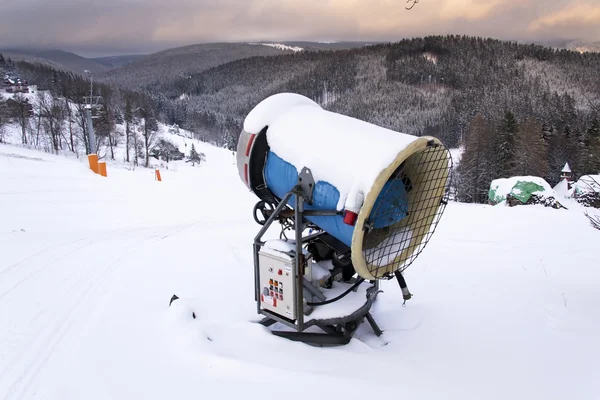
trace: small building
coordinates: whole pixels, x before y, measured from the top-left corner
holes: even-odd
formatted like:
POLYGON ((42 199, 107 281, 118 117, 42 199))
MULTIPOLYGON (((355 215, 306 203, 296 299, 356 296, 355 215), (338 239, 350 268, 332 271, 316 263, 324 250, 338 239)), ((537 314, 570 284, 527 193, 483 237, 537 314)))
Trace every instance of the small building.
POLYGON ((0 117, 7 118, 18 118, 23 111, 29 117, 34 115, 33 109, 33 105, 29 101, 29 99, 25 98, 22 103, 12 98, 9 98, 3 102, 0 100, 0 117))
POLYGON ((568 188, 571 189, 571 187, 574 181, 573 180, 574 175, 567 161, 561 171, 560 181, 565 180, 566 180, 568 184, 568 188))
POLYGON ((6 93, 29 93, 29 85, 27 81, 17 76, 5 75, 4 80, 4 85, 6 93))

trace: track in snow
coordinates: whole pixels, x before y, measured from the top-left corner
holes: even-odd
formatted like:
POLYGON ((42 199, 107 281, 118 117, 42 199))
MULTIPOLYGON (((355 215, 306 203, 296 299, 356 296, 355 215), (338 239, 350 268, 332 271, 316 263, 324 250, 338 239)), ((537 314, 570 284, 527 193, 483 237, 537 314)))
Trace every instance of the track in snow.
POLYGON ((306 399, 306 391, 289 391, 290 383, 300 379, 308 390, 317 387, 322 398, 342 395, 350 389, 356 397, 367 398, 375 389, 381 398, 403 397, 428 400, 443 398, 480 399, 533 398, 592 400, 600 389, 596 366, 600 355, 600 321, 595 305, 600 303, 597 244, 600 237, 576 207, 561 211, 532 207, 509 208, 450 204, 430 244, 405 275, 414 297, 404 307, 396 282, 385 282, 372 313, 385 334, 377 339, 366 328, 355 342, 341 349, 317 349, 276 338, 252 322, 257 320, 253 295, 252 241, 259 227, 253 221, 251 211, 256 200, 240 182, 229 152, 208 154, 210 161, 199 169, 181 165, 178 172, 165 171, 159 185, 147 170, 126 171, 111 167, 108 180, 91 175, 82 163, 0 145, 0 287, 0 400, 31 399, 68 400, 193 399, 215 393, 225 398, 263 399, 265 395, 285 395, 286 399, 306 399), (194 320, 167 305, 174 293, 193 302, 199 317, 194 320), (3 158, 2 152, 23 153, 24 157, 3 158))
POLYGON ((6 277, 1 282, 17 281, 17 283, 0 291, 0 315, 7 313, 9 308, 18 308, 23 317, 20 322, 29 329, 25 336, 15 327, 15 336, 11 339, 4 338, 13 343, 13 356, 7 360, 0 369, 0 393, 6 392, 5 400, 21 399, 35 387, 35 379, 71 328, 74 322, 85 318, 85 314, 93 313, 97 305, 98 292, 102 290, 109 291, 111 275, 117 268, 128 269, 129 259, 134 258, 140 249, 158 241, 174 236, 199 222, 196 221, 176 228, 163 230, 154 228, 144 230, 131 234, 137 230, 134 226, 110 233, 110 240, 104 243, 101 237, 77 239, 53 248, 46 247, 32 256, 26 257, 0 273, 6 277), (35 266, 37 260, 41 266, 31 267, 32 271, 20 279, 15 279, 17 267, 29 262, 28 266, 35 266), (44 295, 36 296, 40 292, 39 288, 45 288, 44 295), (105 259, 101 254, 111 254, 105 259))

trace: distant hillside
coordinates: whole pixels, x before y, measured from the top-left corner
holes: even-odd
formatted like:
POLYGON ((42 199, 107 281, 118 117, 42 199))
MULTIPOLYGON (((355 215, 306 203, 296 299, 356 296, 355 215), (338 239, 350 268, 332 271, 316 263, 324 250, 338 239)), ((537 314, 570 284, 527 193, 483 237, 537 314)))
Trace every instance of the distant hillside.
POLYGON ((167 50, 152 54, 119 68, 100 74, 95 78, 107 83, 138 90, 143 89, 160 90, 171 85, 172 82, 183 79, 216 66, 236 60, 256 56, 267 56, 294 53, 290 50, 282 50, 268 46, 234 43, 211 43, 186 46, 167 50))
POLYGON ((238 133, 244 117, 259 101, 274 93, 288 91, 304 94, 331 110, 362 119, 399 131, 417 135, 431 134, 440 137, 453 147, 457 146, 473 117, 478 113, 494 118, 501 118, 505 110, 512 110, 518 118, 533 116, 561 130, 568 124, 575 131, 586 129, 590 112, 590 100, 600 103, 600 54, 593 53, 581 54, 577 52, 489 39, 455 36, 436 36, 336 51, 299 52, 275 57, 254 57, 227 63, 176 81, 155 94, 168 100, 160 103, 161 113, 167 121, 195 131, 212 130, 216 133, 228 129, 238 133))
POLYGON ((385 43, 383 42, 347 42, 343 41, 339 42, 321 42, 299 41, 286 41, 280 43, 290 46, 294 46, 301 47, 308 50, 342 50, 362 47, 364 46, 385 43))
MULTIPOLYGON (((119 69, 105 73, 105 83, 94 78, 94 92, 99 98, 98 118, 95 122, 97 140, 103 139, 112 147, 121 139, 112 127, 119 121, 156 120, 188 130, 201 140, 235 149, 244 118, 253 107, 268 96, 282 92, 295 92, 313 99, 326 109, 416 136, 429 135, 438 137, 450 148, 463 148, 455 189, 457 198, 467 201, 486 201, 491 180, 507 176, 541 176, 554 186, 566 161, 577 176, 600 172, 600 53, 575 51, 478 37, 449 35, 418 38, 341 50, 279 50, 274 46, 243 44, 214 44, 184 47, 151 55, 119 69), (116 85, 105 84, 115 78, 116 85)), ((37 127, 47 122, 55 147, 61 145, 57 138, 71 135, 71 124, 65 124, 61 132, 51 118, 65 118, 64 113, 53 114, 65 100, 82 106, 91 86, 84 79, 57 72, 45 66, 5 61, 7 71, 42 88, 51 89, 57 103, 37 114, 37 127)), ((283 43, 291 48, 301 43, 283 43)), ((32 129, 36 141, 38 129, 32 129)))
POLYGON ((600 52, 600 42, 578 41, 573 41, 568 43, 569 44, 565 47, 568 49, 575 50, 581 52, 600 52))
POLYGON ((275 93, 288 92, 300 93, 319 103, 326 109, 373 123, 397 131, 417 136, 430 135, 440 138, 449 148, 464 147, 454 188, 460 201, 485 202, 491 180, 508 176, 540 176, 551 185, 558 183, 560 171, 567 161, 578 176, 599 173, 600 163, 600 53, 587 53, 485 38, 449 35, 427 37, 337 51, 302 51, 275 57, 255 57, 234 61, 180 80, 159 93, 157 105, 162 119, 209 138, 237 137, 248 112, 262 100, 275 93))
POLYGON ((53 68, 65 71, 72 72, 79 74, 84 74, 85 69, 95 73, 104 72, 111 68, 91 59, 85 58, 72 53, 61 50, 53 49, 0 49, 0 53, 3 54, 5 58, 9 58, 15 61, 24 61, 34 63, 40 63, 45 64, 53 68))
POLYGON ((537 42, 538 44, 555 48, 571 50, 581 52, 600 52, 600 41, 578 40, 554 40, 550 41, 545 41, 537 42))
POLYGON ((140 60, 149 55, 143 54, 137 54, 135 55, 109 56, 105 57, 93 58, 89 59, 91 60, 108 67, 111 69, 119 68, 132 63, 140 60))

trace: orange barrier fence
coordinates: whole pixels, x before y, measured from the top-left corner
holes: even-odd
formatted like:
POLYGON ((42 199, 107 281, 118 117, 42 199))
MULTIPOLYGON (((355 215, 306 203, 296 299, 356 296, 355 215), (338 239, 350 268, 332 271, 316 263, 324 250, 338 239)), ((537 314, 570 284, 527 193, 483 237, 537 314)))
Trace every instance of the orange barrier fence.
POLYGON ((98 155, 96 154, 89 154, 88 157, 90 169, 95 173, 97 174, 98 172, 98 155))
POLYGON ((107 171, 106 162, 99 162, 98 165, 98 172, 101 176, 106 177, 107 177, 107 171))

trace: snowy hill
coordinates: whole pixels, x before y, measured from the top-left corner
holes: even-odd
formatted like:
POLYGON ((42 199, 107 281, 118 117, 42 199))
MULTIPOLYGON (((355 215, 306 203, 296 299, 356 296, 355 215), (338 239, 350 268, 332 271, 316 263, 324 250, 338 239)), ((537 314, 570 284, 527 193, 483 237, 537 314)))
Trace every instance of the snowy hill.
MULTIPOLYGON (((138 146, 143 147, 144 139, 142 129, 143 121, 137 118, 130 126, 130 161, 126 164, 126 139, 124 123, 116 123, 111 133, 111 140, 106 136, 100 140, 96 131, 97 151, 100 160, 105 161, 110 165, 123 166, 128 163, 130 168, 134 166, 133 136, 137 135, 138 146), (113 140, 112 151, 110 144, 113 140)), ((21 127, 18 122, 12 121, 0 127, 0 142, 48 152, 54 152, 50 134, 41 129, 35 133, 38 114, 29 118, 27 127, 28 145, 22 145, 22 134, 21 127)), ((68 157, 85 159, 84 131, 81 122, 82 115, 85 111, 84 106, 68 102, 72 116, 70 125, 67 118, 62 121, 61 142, 64 150, 59 150, 60 154, 68 157), (70 132, 73 133, 74 152, 70 148, 70 132)), ((192 143, 199 152, 199 147, 206 149, 209 153, 214 150, 222 150, 208 145, 195 138, 191 132, 175 126, 171 127, 161 122, 157 122, 158 130, 150 135, 149 146, 151 151, 160 140, 166 140, 174 144, 185 157, 189 156, 192 143)), ((49 91, 38 91, 36 87, 32 84, 30 93, 18 94, 32 105, 34 111, 39 114, 40 105, 44 100, 48 106, 54 101, 49 91)), ((165 168, 168 164, 151 156, 148 167, 156 167, 165 168)), ((15 98, 15 94, 0 92, 4 99, 15 98)), ((143 165, 144 161, 140 158, 139 165, 143 165)), ((172 164, 175 169, 177 164, 172 164)))
POLYGON ((96 73, 105 72, 111 68, 100 63, 95 60, 83 57, 73 53, 57 49, 30 49, 20 48, 18 49, 0 49, 0 53, 6 58, 10 58, 15 61, 26 61, 32 63, 40 63, 48 65, 56 69, 67 71, 82 75, 86 69, 96 73))
POLYGON ((249 57, 284 54, 291 51, 265 46, 255 46, 243 43, 204 43, 168 49, 144 56, 135 61, 98 75, 94 78, 121 87, 126 87, 136 90, 149 87, 160 88, 170 87, 179 79, 188 77, 225 63, 249 57))
POLYGON ((247 44, 254 45, 264 45, 264 46, 276 48, 282 50, 289 50, 295 52, 301 51, 305 50, 301 47, 295 46, 289 46, 284 44, 278 43, 266 43, 260 42, 261 43, 251 42, 247 44))
POLYGON ((356 339, 342 348, 315 348, 273 336, 258 323, 253 298, 252 240, 260 227, 253 222, 252 208, 257 200, 240 182, 231 152, 195 142, 208 160, 197 168, 178 160, 162 173, 163 182, 156 182, 151 170, 143 168, 132 170, 113 164, 106 179, 90 172, 84 158, 51 154, 0 144, 0 346, 0 399, 196 399, 201 398, 262 399, 269 393, 287 399, 306 399, 312 392, 324 397, 369 398, 375 390, 380 399, 596 399, 600 388, 597 364, 600 356, 600 274, 598 270, 600 231, 594 230, 576 203, 567 203, 568 210, 555 210, 539 206, 503 207, 451 203, 434 237, 418 260, 405 273, 413 297, 403 308, 400 290, 394 281, 385 281, 372 313, 385 333, 377 339, 368 327, 360 327, 356 339), (178 301, 168 306, 173 293, 196 304, 196 320, 178 301))

